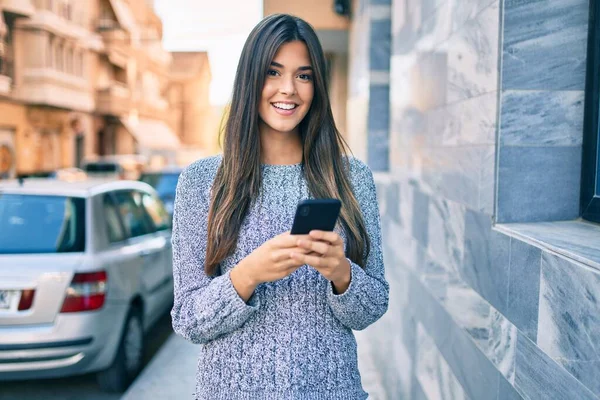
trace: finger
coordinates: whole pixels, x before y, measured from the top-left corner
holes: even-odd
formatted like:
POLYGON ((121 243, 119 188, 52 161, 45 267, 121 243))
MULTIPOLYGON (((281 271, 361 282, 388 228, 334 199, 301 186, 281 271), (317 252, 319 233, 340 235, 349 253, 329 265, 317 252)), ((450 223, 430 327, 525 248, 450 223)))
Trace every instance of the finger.
MULTIPOLYGON (((284 255, 275 263, 276 267, 280 267, 291 261, 292 264, 297 264, 299 261, 293 258, 292 254, 296 253, 299 254, 308 255, 317 257, 321 257, 321 255, 317 253, 304 249, 298 248, 289 252, 288 250, 284 250, 284 255)), ((300 262, 300 266, 304 264, 304 262, 300 262)))
POLYGON ((292 247, 294 248, 286 249, 278 249, 272 252, 271 253, 271 261, 276 263, 281 261, 286 260, 291 258, 291 253, 294 252, 298 252, 303 254, 307 254, 311 252, 309 249, 307 249, 299 247, 292 247))
POLYGON ((303 238, 308 238, 310 235, 290 235, 289 233, 285 233, 276 237, 273 243, 274 247, 281 249, 287 249, 297 247, 297 240, 303 238))
POLYGON ((310 237, 317 240, 321 240, 326 241, 332 244, 333 245, 339 245, 343 244, 343 242, 341 236, 335 232, 315 230, 314 230, 309 233, 310 237))
POLYGON ((323 255, 327 254, 330 250, 331 246, 328 242, 309 239, 300 239, 297 243, 300 248, 303 248, 323 255))
POLYGON ((292 258, 299 261, 312 266, 316 268, 321 268, 326 267, 330 265, 333 259, 326 257, 321 257, 317 255, 312 255, 297 253, 296 252, 292 254, 292 258))
POLYGON ((291 258, 288 259, 283 261, 278 264, 277 267, 280 270, 288 273, 293 271, 304 265, 304 263, 298 260, 291 258))

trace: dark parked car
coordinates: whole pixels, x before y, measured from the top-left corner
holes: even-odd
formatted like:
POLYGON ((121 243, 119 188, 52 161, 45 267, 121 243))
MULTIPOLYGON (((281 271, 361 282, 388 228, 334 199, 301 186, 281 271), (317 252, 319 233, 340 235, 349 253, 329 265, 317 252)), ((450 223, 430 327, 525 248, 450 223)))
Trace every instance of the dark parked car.
POLYGON ((164 204, 166 209, 172 217, 176 188, 179 176, 183 169, 179 167, 170 167, 155 171, 149 171, 143 172, 139 180, 152 186, 157 192, 159 197, 164 204))

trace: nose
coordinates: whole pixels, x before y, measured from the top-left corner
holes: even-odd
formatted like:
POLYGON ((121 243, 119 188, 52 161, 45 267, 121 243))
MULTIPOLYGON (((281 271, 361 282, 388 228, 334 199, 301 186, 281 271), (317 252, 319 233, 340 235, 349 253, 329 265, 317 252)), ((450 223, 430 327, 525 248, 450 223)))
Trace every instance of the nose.
POLYGON ((294 78, 292 77, 284 77, 284 78, 280 80, 280 86, 279 90, 281 94, 288 95, 294 95, 296 92, 294 78))

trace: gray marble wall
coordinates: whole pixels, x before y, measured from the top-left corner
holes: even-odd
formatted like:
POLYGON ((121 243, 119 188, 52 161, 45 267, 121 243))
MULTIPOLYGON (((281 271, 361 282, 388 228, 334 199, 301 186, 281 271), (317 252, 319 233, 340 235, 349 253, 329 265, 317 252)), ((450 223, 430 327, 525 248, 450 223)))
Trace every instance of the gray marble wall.
MULTIPOLYGON (((357 334, 364 344, 361 361, 376 369, 369 388, 373 399, 600 399, 600 372, 600 242, 588 238, 600 236, 600 227, 575 221, 557 222, 578 217, 579 184, 588 0, 393 0, 391 6, 391 40, 389 102, 389 170, 376 173, 384 238, 386 271, 391 288, 389 312, 375 325, 357 334)), ((369 130, 367 139, 378 139, 379 129, 369 130)))
POLYGON ((498 206, 498 222, 520 222, 566 220, 578 217, 581 164, 581 150, 583 127, 583 109, 589 0, 528 1, 506 0, 504 4, 504 34, 502 46, 502 83, 499 143, 498 206), (539 193, 552 193, 541 197, 539 193))

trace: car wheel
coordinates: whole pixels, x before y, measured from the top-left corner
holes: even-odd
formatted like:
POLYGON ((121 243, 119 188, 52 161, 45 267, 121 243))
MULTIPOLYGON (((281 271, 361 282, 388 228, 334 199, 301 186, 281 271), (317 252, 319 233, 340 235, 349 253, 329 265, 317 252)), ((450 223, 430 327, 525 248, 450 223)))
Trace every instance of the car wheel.
POLYGON ((126 320, 118 350, 114 360, 110 367, 103 371, 97 373, 97 382, 102 390, 108 392, 115 392, 119 393, 125 391, 141 370, 144 353, 144 337, 141 313, 138 309, 133 308, 130 311, 126 320))

